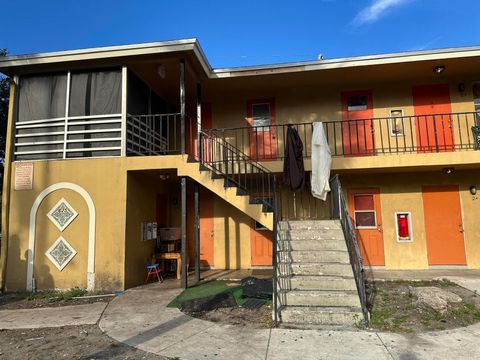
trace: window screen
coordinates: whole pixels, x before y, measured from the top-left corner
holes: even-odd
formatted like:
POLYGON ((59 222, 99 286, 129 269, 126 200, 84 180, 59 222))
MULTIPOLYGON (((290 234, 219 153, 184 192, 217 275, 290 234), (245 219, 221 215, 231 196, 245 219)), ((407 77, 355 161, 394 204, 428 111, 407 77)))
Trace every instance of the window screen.
POLYGON ((367 101, 366 96, 352 96, 348 98, 348 111, 352 111, 365 110, 367 109, 367 101))
POLYGON ((253 104, 252 107, 252 126, 256 127, 257 126, 270 126, 270 105, 268 104, 253 104))
POLYGON ((64 117, 66 104, 66 92, 67 74, 51 74, 47 75, 22 77, 20 81, 18 117, 19 122, 35 120, 40 120, 64 117))
POLYGON ((355 210, 373 210, 374 208, 374 200, 373 195, 367 194, 369 195, 355 195, 354 198, 355 210))
POLYGON ((79 73, 72 73, 71 78, 71 90, 70 99, 69 116, 82 116, 112 114, 119 114, 121 111, 121 70, 114 71, 103 71, 79 73))

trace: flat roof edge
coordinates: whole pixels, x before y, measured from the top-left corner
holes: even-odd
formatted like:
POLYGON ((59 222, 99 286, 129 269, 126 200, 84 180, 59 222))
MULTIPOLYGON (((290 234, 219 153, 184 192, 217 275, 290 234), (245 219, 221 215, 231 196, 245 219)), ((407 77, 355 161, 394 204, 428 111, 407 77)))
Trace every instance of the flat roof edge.
POLYGON ((273 64, 213 69, 213 77, 242 76, 242 73, 248 73, 248 75, 255 75, 255 72, 259 72, 259 75, 269 71, 271 74, 276 69, 285 71, 289 68, 294 68, 294 72, 299 71, 318 70, 339 67, 344 67, 368 65, 375 65, 404 62, 408 62, 432 60, 439 60, 453 58, 480 56, 480 46, 470 46, 472 47, 452 48, 392 53, 352 57, 308 61, 292 62, 273 64))
POLYGON ((39 65, 43 64, 70 61, 88 60, 100 58, 109 58, 119 56, 139 55, 161 53, 190 50, 194 51, 208 76, 212 69, 196 37, 187 39, 172 40, 157 42, 152 42, 137 44, 133 44, 114 46, 109 46, 71 50, 8 56, 4 57, 0 57, 0 69, 20 67, 28 65, 39 65))

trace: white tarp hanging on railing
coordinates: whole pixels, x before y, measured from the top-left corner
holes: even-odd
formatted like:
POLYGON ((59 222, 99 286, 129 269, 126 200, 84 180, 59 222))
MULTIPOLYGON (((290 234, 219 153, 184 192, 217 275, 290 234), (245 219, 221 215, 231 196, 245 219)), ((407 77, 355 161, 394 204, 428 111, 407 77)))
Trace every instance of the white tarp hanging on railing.
POLYGON ((326 137, 322 122, 313 122, 312 147, 311 159, 312 163, 311 190, 313 196, 322 200, 325 201, 327 194, 330 190, 329 182, 332 159, 330 149, 326 137))

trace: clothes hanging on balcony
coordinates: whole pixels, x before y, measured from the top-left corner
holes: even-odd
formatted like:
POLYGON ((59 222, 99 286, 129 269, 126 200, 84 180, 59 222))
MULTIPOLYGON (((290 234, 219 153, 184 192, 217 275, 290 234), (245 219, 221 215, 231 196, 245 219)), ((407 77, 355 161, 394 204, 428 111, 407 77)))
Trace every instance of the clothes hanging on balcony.
POLYGON ((312 147, 312 154, 311 158, 312 162, 311 190, 313 196, 322 200, 325 201, 327 194, 330 190, 329 180, 330 178, 330 172, 332 160, 330 149, 326 138, 322 122, 313 122, 312 147))
POLYGON ((284 183, 292 188, 294 192, 300 191, 304 188, 305 182, 305 176, 303 156, 303 144, 297 131, 293 126, 289 125, 287 129, 283 174, 284 176, 284 183))

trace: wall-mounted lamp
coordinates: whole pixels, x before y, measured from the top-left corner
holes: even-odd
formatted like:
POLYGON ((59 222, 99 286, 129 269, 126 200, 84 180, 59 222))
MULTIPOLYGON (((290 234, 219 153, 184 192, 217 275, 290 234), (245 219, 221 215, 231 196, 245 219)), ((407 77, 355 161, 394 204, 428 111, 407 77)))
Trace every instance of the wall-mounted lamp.
POLYGON ((470 190, 470 194, 473 196, 475 196, 477 193, 477 189, 475 185, 471 185, 469 189, 470 190))
POLYGON ((458 91, 461 93, 465 92, 465 84, 462 82, 458 84, 458 91))
POLYGON ((166 69, 164 65, 160 64, 157 67, 157 72, 160 77, 160 78, 165 79, 166 77, 166 69))
POLYGON ((440 74, 444 72, 446 67, 444 65, 440 65, 438 66, 437 66, 433 68, 433 72, 436 74, 440 74))
POLYGON ((168 180, 170 178, 170 174, 168 173, 164 173, 166 174, 160 174, 159 176, 160 180, 168 180))
POLYGON ((456 170, 452 167, 446 167, 448 168, 443 168, 442 170, 445 174, 449 175, 447 174, 451 174, 456 170))

